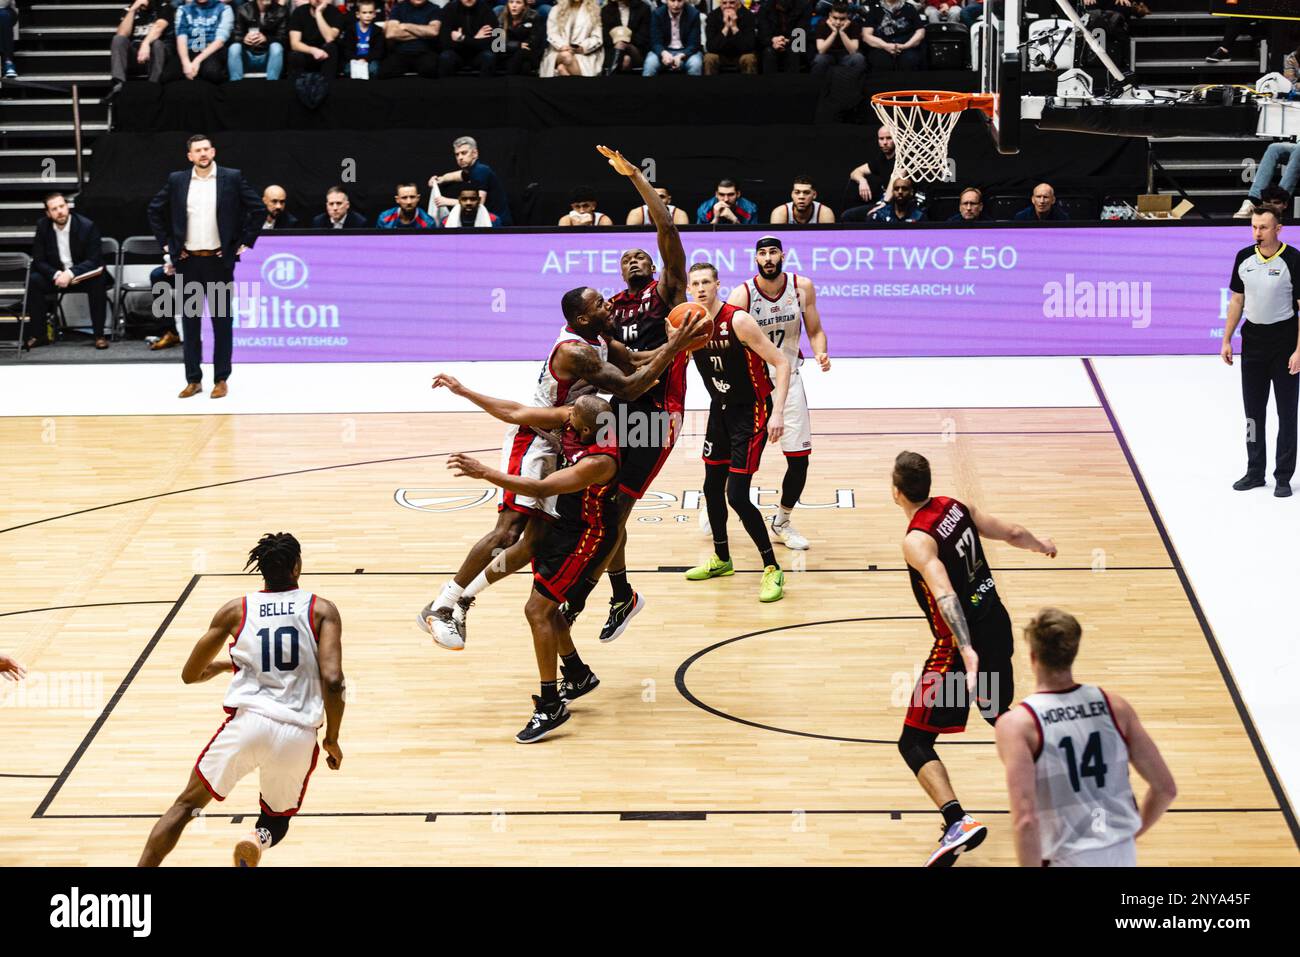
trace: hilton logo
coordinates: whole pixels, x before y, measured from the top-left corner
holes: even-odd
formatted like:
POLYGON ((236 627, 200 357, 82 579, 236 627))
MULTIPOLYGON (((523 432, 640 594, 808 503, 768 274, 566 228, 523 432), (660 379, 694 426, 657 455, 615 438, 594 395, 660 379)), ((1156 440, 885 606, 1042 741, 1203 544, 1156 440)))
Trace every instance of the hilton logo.
POLYGON ((302 259, 292 254, 280 253, 271 256, 263 263, 261 273, 263 280, 276 289, 285 290, 297 289, 306 284, 308 276, 308 267, 302 259))

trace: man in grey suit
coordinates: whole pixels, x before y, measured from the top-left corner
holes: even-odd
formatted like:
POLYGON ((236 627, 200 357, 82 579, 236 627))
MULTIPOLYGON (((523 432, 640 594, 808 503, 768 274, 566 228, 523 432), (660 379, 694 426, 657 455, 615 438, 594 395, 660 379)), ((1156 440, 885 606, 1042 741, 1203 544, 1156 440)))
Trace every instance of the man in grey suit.
POLYGON ((148 207, 150 226, 176 272, 176 288, 182 292, 185 367, 187 383, 179 398, 186 398, 201 392, 201 319, 205 302, 211 317, 214 336, 214 385, 211 398, 225 397, 232 361, 233 335, 232 306, 234 269, 240 255, 252 247, 267 216, 267 208, 238 170, 215 165, 215 149, 207 136, 194 135, 187 142, 190 169, 173 172, 148 207))

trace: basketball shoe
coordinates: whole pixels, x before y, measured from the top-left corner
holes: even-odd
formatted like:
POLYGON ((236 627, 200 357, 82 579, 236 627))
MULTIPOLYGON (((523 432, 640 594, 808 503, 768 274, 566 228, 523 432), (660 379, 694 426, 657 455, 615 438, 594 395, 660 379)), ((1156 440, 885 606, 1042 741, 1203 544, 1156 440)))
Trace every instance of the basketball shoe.
POLYGON ((965 815, 961 820, 955 822, 944 830, 939 840, 939 846, 930 856, 925 866, 930 867, 948 867, 954 864, 958 856, 979 846, 987 835, 987 828, 969 816, 965 815))

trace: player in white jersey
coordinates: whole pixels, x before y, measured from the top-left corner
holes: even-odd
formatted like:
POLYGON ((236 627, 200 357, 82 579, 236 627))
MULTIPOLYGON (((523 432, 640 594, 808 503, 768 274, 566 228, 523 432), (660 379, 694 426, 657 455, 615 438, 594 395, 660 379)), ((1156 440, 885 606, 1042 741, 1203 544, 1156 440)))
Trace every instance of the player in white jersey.
POLYGON ((181 671, 184 683, 191 684, 234 672, 223 704, 228 717, 200 754, 184 790, 152 829, 138 864, 156 867, 175 846, 185 827, 213 798, 223 802, 240 779, 258 769, 261 813, 253 830, 235 844, 235 866, 257 866, 264 850, 280 842, 286 834, 291 818, 300 808, 320 751, 316 735, 323 722, 327 766, 337 771, 343 758, 338 739, 344 708, 344 680, 341 661, 341 618, 333 603, 298 587, 301 565, 299 542, 289 533, 266 534, 250 552, 248 566, 260 572, 266 589, 227 601, 216 614, 181 671), (229 660, 216 660, 224 645, 229 649, 229 660))
MULTIPOLYGON (((654 189, 667 208, 672 222, 677 225, 688 225, 690 220, 686 212, 673 204, 671 195, 668 189, 662 186, 655 186, 654 189)), ((648 205, 642 204, 641 206, 633 207, 626 216, 626 225, 649 225, 653 222, 648 205)))
MULTIPOLYGON (((537 408, 568 405, 583 395, 605 391, 630 402, 651 388, 676 354, 684 350, 700 324, 682 324, 659 349, 646 353, 632 353, 620 342, 610 339, 614 324, 605 298, 592 287, 577 287, 562 296, 561 307, 566 323, 541 368, 533 403, 537 408)), ((549 518, 554 518, 554 499, 539 500, 507 491, 502 496, 496 527, 471 548, 455 577, 444 585, 438 596, 421 610, 416 621, 443 649, 462 650, 467 633, 465 620, 468 609, 481 589, 522 567, 531 559, 549 518)), ((555 471, 558 448, 555 437, 534 429, 513 427, 506 436, 501 472, 540 481, 555 471)))
POLYGON ((817 192, 810 177, 799 174, 794 180, 791 192, 791 200, 775 208, 769 216, 770 223, 777 225, 790 224, 803 225, 821 223, 835 223, 835 216, 832 210, 817 200, 817 192))
POLYGON ((801 329, 806 329, 816 360, 823 371, 830 371, 827 337, 820 323, 814 283, 806 277, 783 271, 783 245, 776 236, 764 236, 756 242, 755 259, 759 272, 751 279, 732 290, 727 302, 751 314, 763 332, 785 356, 790 364, 790 385, 784 411, 784 431, 781 442, 787 465, 778 510, 771 520, 772 534, 791 549, 803 550, 809 547, 808 540, 793 527, 790 517, 806 485, 812 434, 807 399, 799 372, 803 357, 800 349, 801 329))
POLYGON ((1036 691, 998 719, 995 733, 999 754, 1005 766, 1018 862, 1023 866, 1136 866, 1135 839, 1153 826, 1176 797, 1176 784, 1158 749, 1128 702, 1093 685, 1078 684, 1071 673, 1082 630, 1074 616, 1055 608, 1045 608, 1024 628, 1036 677, 1036 691), (1139 809, 1130 785, 1128 769, 1130 762, 1149 786, 1139 809))

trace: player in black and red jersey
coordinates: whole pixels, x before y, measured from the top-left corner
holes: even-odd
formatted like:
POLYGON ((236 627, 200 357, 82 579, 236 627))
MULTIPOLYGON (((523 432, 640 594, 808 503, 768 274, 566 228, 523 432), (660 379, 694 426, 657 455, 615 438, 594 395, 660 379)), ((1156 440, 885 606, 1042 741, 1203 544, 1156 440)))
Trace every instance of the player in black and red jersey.
POLYGON ((766 524, 750 497, 751 478, 758 469, 765 442, 778 442, 784 430, 784 416, 771 416, 772 408, 784 409, 790 380, 790 365, 784 354, 763 334, 751 314, 718 299, 718 273, 711 263, 695 263, 689 270, 688 291, 693 299, 705 307, 715 326, 708 344, 694 352, 696 366, 711 397, 703 456, 707 471, 703 488, 714 544, 714 555, 705 564, 686 571, 687 580, 698 581, 734 574, 726 529, 728 505, 736 512, 759 551, 764 567, 759 601, 777 601, 783 596, 784 575, 774 555, 766 524), (769 375, 769 365, 776 377, 775 385, 769 375))
POLYGON ((570 718, 566 703, 595 689, 600 682, 579 656, 570 636, 569 623, 559 609, 571 589, 604 565, 620 534, 617 503, 619 451, 610 422, 610 404, 594 395, 585 395, 566 406, 533 407, 469 391, 452 377, 439 374, 437 383, 470 400, 501 421, 558 435, 563 465, 542 479, 513 475, 487 467, 470 456, 458 453, 449 456, 447 467, 459 476, 486 480, 504 489, 540 500, 556 495, 556 521, 547 525, 533 553, 534 588, 524 609, 532 634, 541 682, 541 695, 533 697, 534 711, 527 725, 515 737, 521 744, 539 741, 570 718), (557 679, 557 653, 561 661, 562 682, 557 679))
POLYGON ((972 695, 989 725, 1010 708, 1014 693, 1012 665, 1013 642, 1010 618, 1000 599, 982 548, 981 535, 1054 558, 1058 550, 1051 539, 1039 539, 1021 526, 1006 522, 949 497, 931 496, 931 472, 928 460, 915 452, 901 452, 894 461, 892 496, 910 520, 902 546, 914 595, 929 624, 935 641, 908 707, 898 745, 901 755, 945 818, 938 848, 930 855, 926 866, 951 866, 958 855, 979 845, 986 836, 986 828, 964 813, 934 746, 938 735, 964 731, 972 695))
MULTIPOLYGON (((612 338, 622 342, 631 353, 653 352, 669 340, 664 320, 672 308, 685 300, 686 258, 679 234, 667 206, 639 168, 614 149, 597 146, 613 168, 632 182, 642 199, 656 228, 659 252, 663 262, 663 275, 656 278, 654 260, 642 249, 628 249, 621 257, 621 273, 627 288, 606 301, 613 324, 612 338)), ((612 400, 622 456, 617 501, 620 514, 620 528, 625 528, 636 502, 641 499, 665 464, 681 432, 684 411, 687 353, 679 353, 661 374, 656 385, 635 400, 612 400)), ((645 607, 645 598, 627 582, 625 550, 626 535, 622 536, 606 568, 612 588, 609 613, 598 638, 602 642, 613 641, 625 631, 632 617, 645 607)), ((564 609, 571 623, 580 612, 598 574, 575 591, 564 609)))

